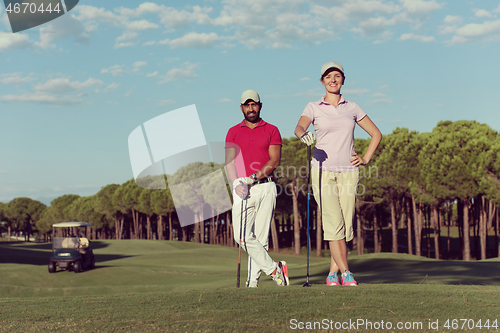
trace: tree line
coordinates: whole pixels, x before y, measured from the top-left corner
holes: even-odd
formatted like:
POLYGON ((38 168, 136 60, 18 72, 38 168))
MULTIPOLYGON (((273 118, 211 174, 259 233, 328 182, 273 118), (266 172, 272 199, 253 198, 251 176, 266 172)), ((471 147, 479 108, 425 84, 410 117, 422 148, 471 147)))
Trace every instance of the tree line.
MULTIPOLYGON (((429 133, 420 133, 400 127, 384 137, 375 155, 369 165, 360 167, 360 179, 357 194, 354 247, 360 255, 366 250, 399 252, 444 259, 483 259, 500 256, 499 224, 500 220, 500 135, 487 125, 472 121, 442 121, 429 133), (449 233, 458 230, 457 237, 449 233)), ((49 206, 28 198, 16 198, 8 203, 0 203, 0 220, 9 235, 22 233, 28 237, 34 233, 48 241, 51 236, 51 224, 64 221, 81 221, 93 223, 87 237, 91 239, 145 239, 191 241, 229 246, 236 246, 232 236, 232 227, 231 212, 219 201, 225 191, 230 194, 229 186, 208 177, 195 186, 189 181, 223 169, 223 165, 196 162, 179 169, 174 175, 142 178, 140 188, 134 178, 122 184, 109 184, 92 196, 64 195, 53 200, 49 206), (180 209, 197 217, 200 222, 184 226, 179 223, 180 209), (182 203, 175 206, 169 186, 163 186, 164 182, 183 186, 177 186, 182 203)), ((277 204, 271 226, 270 246, 275 252, 282 248, 292 248, 297 255, 306 243, 307 225, 307 173, 306 146, 295 138, 283 139, 281 164, 275 171, 278 189, 277 204)), ((311 194, 310 205, 310 244, 319 256, 326 243, 322 239, 321 214, 311 194)), ((355 139, 355 147, 357 154, 364 154, 370 139, 355 139)))

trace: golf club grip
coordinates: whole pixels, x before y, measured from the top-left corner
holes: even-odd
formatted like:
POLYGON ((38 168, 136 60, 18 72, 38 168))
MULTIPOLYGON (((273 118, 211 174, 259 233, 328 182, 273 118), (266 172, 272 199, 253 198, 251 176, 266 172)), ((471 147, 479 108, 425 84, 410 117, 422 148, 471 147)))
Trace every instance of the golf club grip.
POLYGON ((238 263, 237 279, 237 285, 236 285, 238 289, 240 286, 240 263, 238 263))

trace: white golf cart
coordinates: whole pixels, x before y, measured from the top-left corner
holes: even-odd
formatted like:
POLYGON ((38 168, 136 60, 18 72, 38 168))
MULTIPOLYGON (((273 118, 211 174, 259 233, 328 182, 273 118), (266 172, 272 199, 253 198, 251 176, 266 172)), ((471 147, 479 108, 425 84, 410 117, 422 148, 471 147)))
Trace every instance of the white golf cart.
POLYGON ((88 239, 85 237, 80 237, 82 228, 86 228, 92 224, 85 222, 61 222, 53 225, 53 242, 52 247, 53 253, 48 265, 48 271, 52 273, 56 272, 58 266, 62 270, 72 270, 76 273, 81 272, 83 268, 95 268, 95 258, 88 239))

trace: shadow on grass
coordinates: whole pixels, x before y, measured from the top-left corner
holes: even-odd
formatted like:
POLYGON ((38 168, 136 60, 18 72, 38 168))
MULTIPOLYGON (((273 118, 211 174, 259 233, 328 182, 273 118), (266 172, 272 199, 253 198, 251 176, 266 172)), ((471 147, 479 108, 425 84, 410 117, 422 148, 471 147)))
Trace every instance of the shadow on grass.
POLYGON ((359 272, 359 282, 370 283, 420 283, 457 285, 462 284, 472 284, 476 285, 480 284, 499 285, 500 281, 498 274, 498 262, 474 262, 452 261, 427 261, 400 259, 362 259, 358 261, 353 261, 351 265, 353 272, 359 272))
MULTIPOLYGON (((0 242, 0 264, 16 264, 39 265, 48 265, 50 259, 52 255, 52 243, 37 244, 33 243, 33 244, 22 242, 0 242)), ((130 257, 130 255, 101 254, 95 253, 96 262, 101 262, 112 261, 130 257)), ((105 242, 94 241, 90 244, 93 250, 104 248, 108 246, 105 242)))
MULTIPOLYGON (((428 284, 465 285, 469 284, 474 285, 500 285, 500 277, 498 273, 499 262, 487 262, 440 261, 426 260, 410 260, 403 258, 399 259, 393 258, 360 258, 349 260, 349 267, 358 283, 375 284, 389 283, 392 284, 428 284)), ((329 267, 326 267, 320 271, 315 270, 314 274, 310 274, 310 284, 325 284, 328 273, 329 267)), ((303 284, 306 280, 305 271, 304 274, 299 276, 293 276, 293 284, 303 284)))
MULTIPOLYGON (((100 265, 95 264, 97 265, 93 268, 83 268, 83 270, 76 274, 83 274, 87 272, 98 270, 110 267, 112 266, 100 265)), ((67 272, 74 273, 73 269, 60 269, 58 266, 56 270, 56 271, 50 274, 54 274, 67 272)))

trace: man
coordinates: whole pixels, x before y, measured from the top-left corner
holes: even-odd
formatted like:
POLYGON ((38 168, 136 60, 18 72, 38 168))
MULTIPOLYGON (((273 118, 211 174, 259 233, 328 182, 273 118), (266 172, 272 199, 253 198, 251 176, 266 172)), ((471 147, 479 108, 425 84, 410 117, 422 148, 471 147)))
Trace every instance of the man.
POLYGON ((259 117, 262 106, 259 95, 253 90, 246 90, 241 96, 241 103, 240 108, 244 116, 244 121, 229 129, 226 138, 226 168, 229 179, 233 186, 233 205, 232 210, 234 237, 236 241, 248 254, 248 270, 247 287, 257 287, 261 272, 271 276, 274 281, 280 286, 289 285, 288 270, 286 261, 274 262, 267 252, 269 231, 271 221, 276 203, 277 190, 274 181, 273 172, 280 163, 282 142, 278 128, 266 122, 259 117), (240 228, 243 235, 240 241, 240 228))

